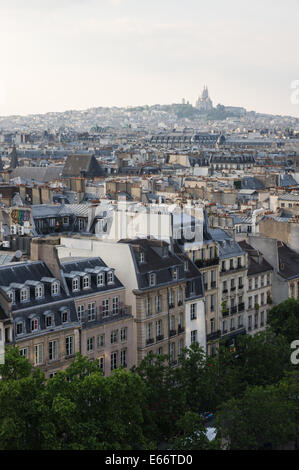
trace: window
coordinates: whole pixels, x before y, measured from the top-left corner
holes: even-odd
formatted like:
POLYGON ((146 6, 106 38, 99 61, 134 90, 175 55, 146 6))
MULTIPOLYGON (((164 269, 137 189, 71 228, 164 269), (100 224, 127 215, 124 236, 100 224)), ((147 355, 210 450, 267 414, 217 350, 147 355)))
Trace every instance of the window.
POLYGON ((102 371, 104 375, 105 369, 105 359, 103 356, 99 358, 99 364, 101 371, 102 369, 102 371))
POLYGON ((104 285, 104 274, 102 273, 100 274, 98 274, 97 277, 97 287, 105 286, 104 285))
POLYGON ((158 320, 156 323, 156 336, 161 338, 162 334, 162 320, 158 320))
POLYGON ((31 331, 34 332, 32 331, 37 331, 38 329, 38 319, 34 318, 36 319, 32 319, 31 322, 31 331))
POLYGON ((215 295, 211 295, 210 298, 210 308, 211 312, 215 310, 215 295))
POLYGON ((109 299, 106 299, 102 301, 102 315, 103 317, 107 317, 109 314, 109 299))
POLYGON ((251 309, 252 307, 252 296, 248 297, 248 309, 251 309))
POLYGON ((21 289, 20 294, 20 301, 23 302, 27 301, 28 299, 28 290, 26 288, 22 288, 24 289, 21 289))
POLYGON ((215 332, 215 320, 213 317, 210 321, 210 332, 213 333, 215 332))
POLYGON ((195 320, 197 317, 197 305, 195 304, 191 304, 190 307, 190 318, 191 320, 195 320))
POLYGON ((107 279, 107 283, 109 284, 113 284, 114 282, 114 275, 113 271, 109 271, 111 272, 108 272, 107 279))
POLYGON ((102 334, 98 336, 98 347, 100 348, 105 346, 105 334, 102 334))
POLYGON ((52 282, 51 291, 52 296, 58 295, 59 293, 59 284, 58 282, 54 282, 53 284, 52 282))
POLYGON ((84 314, 84 305, 79 305, 77 310, 78 320, 81 321, 82 321, 84 314))
POLYGON ((12 303, 14 303, 14 291, 11 291, 7 292, 7 294, 12 303))
POLYGON ((121 341, 126 341, 127 339, 127 327, 123 327, 125 328, 121 328, 120 333, 120 337, 121 341))
POLYGON ((232 331, 234 328, 234 318, 232 318, 231 321, 231 325, 230 326, 232 331))
POLYGON ((96 306, 95 302, 93 302, 88 304, 88 321, 94 321, 96 317, 96 306))
POLYGON ((155 296, 155 305, 156 313, 160 313, 161 311, 161 296, 159 295, 157 296, 155 296))
POLYGON ((34 346, 35 356, 35 365, 38 365, 43 364, 43 345, 42 343, 34 346))
POLYGON ((144 252, 140 252, 139 257, 139 261, 140 263, 144 263, 145 259, 145 257, 144 252))
POLYGON ((149 276, 149 285, 151 286, 155 286, 156 282, 156 277, 155 273, 151 273, 149 276))
POLYGON ((89 276, 84 276, 83 279, 83 289, 86 289, 90 287, 90 281, 89 276))
POLYGON ((227 321, 225 320, 223 320, 222 325, 223 334, 225 334, 227 331, 227 321))
POLYGON ((170 360, 172 364, 173 363, 175 362, 175 343, 173 342, 171 343, 170 344, 169 352, 170 356, 170 360))
POLYGON ((241 277, 239 277, 238 284, 240 290, 243 286, 243 278, 241 277))
POLYGON ((252 327, 252 315, 249 315, 248 318, 248 329, 251 329, 252 327))
POLYGON ((56 219, 54 218, 50 218, 49 221, 49 226, 51 227, 55 227, 56 223, 56 219))
POLYGON ((28 358, 28 348, 21 348, 20 351, 20 355, 25 357, 28 358))
POLYGON ((111 352, 111 371, 117 368, 117 352, 113 352, 112 354, 111 352))
POLYGON ((151 300, 148 296, 145 300, 146 314, 147 316, 151 315, 151 300))
POLYGON ((173 280, 177 280, 178 278, 178 268, 173 268, 172 274, 173 280))
POLYGON ((68 312, 69 311, 65 310, 61 313, 61 319, 62 323, 64 323, 68 322, 68 312))
POLYGON ((74 278, 72 281, 72 290, 74 291, 78 291, 79 289, 79 284, 78 280, 79 282, 78 278, 74 278))
POLYGON ((248 289, 251 290, 252 290, 252 279, 249 279, 248 282, 248 289))
POLYGON ((23 333, 23 322, 18 322, 16 326, 16 334, 19 335, 23 333))
POLYGON ((94 347, 94 337, 91 337, 87 339, 87 352, 89 352, 93 351, 94 347))
POLYGON ((159 347, 158 350, 157 354, 160 355, 164 354, 163 353, 163 347, 159 347))
POLYGON ((113 300, 112 311, 113 309, 113 315, 118 315, 119 313, 119 299, 118 297, 114 297, 113 300))
POLYGON ((178 304, 179 306, 182 305, 183 301, 183 291, 181 287, 179 287, 177 292, 178 304))
POLYGON ((186 273, 189 269, 189 263, 190 262, 186 261, 184 263, 184 270, 186 273))
POLYGON ((127 367, 127 351, 128 350, 125 349, 121 350, 120 358, 120 362, 122 367, 127 367))
POLYGON ((146 326, 146 340, 148 341, 152 340, 152 323, 147 323, 146 326))
POLYGON ((193 330, 192 332, 191 330, 191 344, 195 343, 196 341, 197 343, 197 330, 193 330))
POLYGON ((52 326, 52 315, 47 315, 46 318, 46 326, 47 328, 52 326))
POLYGON ((170 289, 168 292, 168 304, 169 308, 173 308, 174 306, 174 293, 173 289, 170 289))
POLYGON ((58 341, 56 340, 52 340, 54 341, 49 341, 49 360, 57 360, 58 358, 58 341))
POLYGON ((41 298, 43 295, 43 287, 41 286, 37 286, 35 289, 35 297, 37 298, 41 298))
POLYGON ((111 344, 114 344, 118 342, 118 330, 115 330, 111 331, 111 344))
POLYGON ((65 338, 66 350, 66 355, 69 356, 70 356, 74 354, 74 336, 69 336, 65 338))
POLYGON ((178 343, 178 356, 180 356, 182 354, 184 346, 183 339, 180 339, 178 343))
POLYGON ((259 288, 258 287, 258 277, 256 277, 255 280, 255 289, 259 288))
POLYGON ((243 326, 243 319, 241 315, 239 316, 238 317, 238 326, 239 328, 243 326))

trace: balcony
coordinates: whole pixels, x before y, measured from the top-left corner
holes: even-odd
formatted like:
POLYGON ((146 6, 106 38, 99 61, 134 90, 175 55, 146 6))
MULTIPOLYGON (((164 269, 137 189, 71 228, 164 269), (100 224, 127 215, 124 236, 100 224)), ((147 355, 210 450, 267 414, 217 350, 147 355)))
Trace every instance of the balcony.
POLYGON ((175 307, 174 303, 169 303, 168 306, 169 309, 173 309, 175 307))
POLYGON ((171 337, 176 335, 177 333, 177 331, 173 329, 174 330, 170 330, 169 335, 171 337))
POLYGON ((219 329, 218 331, 211 333, 207 335, 207 341, 214 341, 220 338, 221 336, 221 332, 219 329))
POLYGON ((230 314, 233 315, 237 313, 237 307, 235 306, 230 309, 230 314))
POLYGON ((195 263, 197 267, 202 268, 213 266, 215 266, 219 264, 219 259, 218 257, 216 258, 204 260, 196 260, 195 263))
POLYGON ((239 312, 243 312, 245 308, 245 304, 243 303, 242 303, 238 305, 238 310, 239 312))
POLYGON ((150 338, 146 340, 146 345, 150 345, 154 343, 154 339, 152 338, 150 338))
POLYGON ((215 289, 216 287, 216 281, 212 281, 214 282, 211 282, 211 289, 215 289))
POLYGON ((178 306, 182 306, 183 305, 183 301, 181 300, 178 301, 178 306))
POLYGON ((244 289, 244 285, 239 285, 238 288, 240 290, 244 289))
POLYGON ((236 291, 236 287, 231 287, 231 292, 232 292, 236 291))
POLYGON ((224 289, 222 292, 222 294, 227 294, 228 293, 228 289, 224 289))
POLYGON ((164 339, 164 335, 158 335, 156 338, 157 343, 158 341, 162 341, 164 339))
POLYGON ((184 327, 179 325, 178 328, 178 334, 184 333, 185 332, 185 328, 184 327))

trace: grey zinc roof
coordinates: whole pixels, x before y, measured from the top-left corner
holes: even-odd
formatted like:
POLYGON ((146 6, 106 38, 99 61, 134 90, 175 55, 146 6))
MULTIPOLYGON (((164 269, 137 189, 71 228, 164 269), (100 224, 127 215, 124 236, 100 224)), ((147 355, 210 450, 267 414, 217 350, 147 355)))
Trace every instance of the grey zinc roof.
POLYGON ((25 180, 31 180, 43 183, 47 183, 60 178, 62 173, 63 167, 62 165, 58 166, 54 166, 40 167, 18 167, 13 170, 11 174, 11 179, 19 177, 25 180))
POLYGON ((230 258, 231 257, 244 254, 245 253, 238 243, 228 234, 224 230, 220 229, 211 229, 211 233, 214 241, 216 241, 219 245, 219 255, 220 259, 230 258))

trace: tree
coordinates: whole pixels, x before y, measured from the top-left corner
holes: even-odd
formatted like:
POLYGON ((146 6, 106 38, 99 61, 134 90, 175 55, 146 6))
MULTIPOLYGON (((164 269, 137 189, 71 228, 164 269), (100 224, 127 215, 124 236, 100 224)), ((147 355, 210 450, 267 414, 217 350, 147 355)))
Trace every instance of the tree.
POLYGON ((171 449, 176 450, 190 451, 191 450, 209 450, 218 448, 219 446, 218 442, 210 442, 207 436, 205 427, 202 419, 198 414, 189 411, 184 414, 176 423, 176 427, 178 432, 177 436, 170 442, 171 449))
POLYGON ((148 410, 147 433, 151 433, 154 437, 155 442, 158 443, 164 440, 168 440, 175 435, 174 422, 181 417, 187 406, 185 390, 179 381, 177 375, 177 370, 169 365, 169 356, 163 355, 157 355, 149 354, 141 363, 138 367, 133 369, 139 374, 146 386, 146 393, 145 398, 148 410))
POLYGON ((299 339, 299 301, 292 298, 289 299, 273 307, 268 313, 268 323, 273 331, 277 334, 281 334, 285 337, 289 344, 293 341, 299 339))
POLYGON ((235 450, 256 450, 268 447, 276 449, 290 442, 295 442, 298 438, 298 429, 299 407, 298 401, 299 389, 298 381, 288 379, 274 385, 269 385, 265 387, 259 386, 248 387, 242 398, 238 399, 234 398, 223 404, 216 420, 216 426, 224 444, 230 449, 235 450))

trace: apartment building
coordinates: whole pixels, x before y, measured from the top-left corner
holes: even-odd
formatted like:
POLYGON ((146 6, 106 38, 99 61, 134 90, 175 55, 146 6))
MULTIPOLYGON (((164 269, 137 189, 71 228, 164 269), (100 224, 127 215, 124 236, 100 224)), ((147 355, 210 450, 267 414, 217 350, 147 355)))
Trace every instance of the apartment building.
POLYGON ((241 247, 228 233, 221 229, 213 229, 211 232, 214 240, 217 241, 219 248, 220 268, 219 297, 219 311, 220 319, 221 339, 225 340, 227 344, 234 345, 238 335, 246 333, 245 311, 246 293, 247 265, 247 254, 241 247))
POLYGON ((80 327, 73 299, 68 296, 61 281, 52 274, 44 262, 39 261, 4 265, 0 267, 0 302, 2 313, 0 320, 0 335, 4 340, 4 345, 14 345, 19 347, 22 355, 26 356, 32 364, 39 367, 49 376, 53 375, 57 370, 66 368, 80 350, 80 327))
POLYGON ((134 319, 135 336, 137 343, 137 365, 150 352, 158 354, 170 354, 172 365, 176 365, 180 354, 185 345, 197 341, 205 348, 205 329, 202 282, 200 273, 198 269, 179 248, 165 242, 152 239, 121 240, 117 243, 100 241, 94 237, 86 239, 77 237, 72 238, 62 237, 61 244, 58 248, 59 256, 63 257, 66 252, 74 256, 100 256, 106 264, 115 268, 115 273, 126 288, 126 304, 132 306, 132 312, 134 319), (186 330, 187 322, 186 306, 191 309, 191 303, 197 304, 196 313, 192 321, 188 310, 188 330, 186 330))
POLYGON ((125 305, 125 288, 115 274, 114 269, 109 267, 99 258, 71 258, 60 259, 64 278, 70 294, 74 300, 79 321, 81 325, 80 335, 81 353, 92 360, 98 359, 102 370, 105 375, 109 375, 111 371, 120 366, 129 369, 136 363, 136 346, 133 331, 133 319, 130 307, 125 305))
POLYGON ((246 318, 245 320, 246 330, 248 334, 253 334, 265 329, 267 322, 267 313, 272 307, 272 286, 273 268, 264 258, 262 254, 251 246, 245 241, 241 241, 239 244, 248 255, 248 268, 246 284, 246 289, 247 293, 246 297, 246 318))

